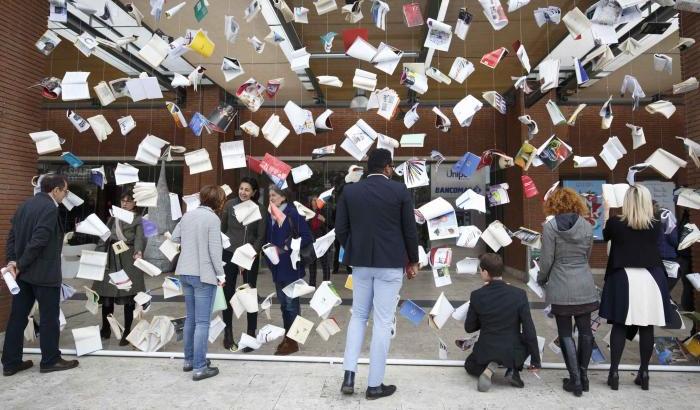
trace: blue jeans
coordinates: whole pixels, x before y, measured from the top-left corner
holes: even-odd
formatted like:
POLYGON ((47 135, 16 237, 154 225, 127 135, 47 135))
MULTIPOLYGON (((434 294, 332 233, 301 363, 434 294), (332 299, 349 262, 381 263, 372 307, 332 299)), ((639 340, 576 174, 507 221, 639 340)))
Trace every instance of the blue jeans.
POLYGON ((292 324, 298 315, 300 315, 300 305, 299 298, 289 298, 283 291, 282 289, 294 281, 288 283, 284 282, 275 282, 276 292, 282 314, 283 324, 286 331, 290 329, 292 324))
POLYGON ((348 327, 344 360, 344 370, 356 372, 359 357, 364 339, 364 335, 370 312, 374 309, 373 320, 372 338, 370 346, 370 366, 368 380, 368 387, 376 387, 382 384, 384 376, 386 361, 391 342, 391 329, 397 305, 397 296, 402 285, 403 273, 403 268, 383 268, 353 267, 353 293, 352 316, 348 327))
POLYGON ((206 366, 206 357, 208 346, 208 341, 210 322, 216 290, 216 286, 201 282, 199 276, 180 275, 179 278, 183 286, 183 292, 185 297, 186 313, 186 317, 184 327, 184 359, 186 364, 192 364, 194 371, 203 370, 206 366))

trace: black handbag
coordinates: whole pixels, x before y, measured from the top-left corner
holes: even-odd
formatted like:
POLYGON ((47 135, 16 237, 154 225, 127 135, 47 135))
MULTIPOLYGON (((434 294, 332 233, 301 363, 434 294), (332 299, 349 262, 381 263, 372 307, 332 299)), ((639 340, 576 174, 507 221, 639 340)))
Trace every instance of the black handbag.
MULTIPOLYGON (((313 245, 313 243, 311 243, 306 246, 301 247, 300 252, 300 259, 302 264, 307 267, 314 263, 317 259, 313 245)), ((298 228, 292 217, 289 217, 290 226, 292 233, 290 240, 291 244, 291 238, 296 238, 300 236, 299 233, 298 228)))

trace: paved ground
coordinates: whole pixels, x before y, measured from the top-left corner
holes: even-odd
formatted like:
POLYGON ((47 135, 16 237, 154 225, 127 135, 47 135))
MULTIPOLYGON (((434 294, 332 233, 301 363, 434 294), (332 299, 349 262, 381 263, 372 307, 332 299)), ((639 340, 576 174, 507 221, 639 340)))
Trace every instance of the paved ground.
MULTIPOLYGON (((620 390, 614 393, 605 384, 606 371, 591 372, 591 391, 581 399, 561 390, 563 371, 543 370, 539 380, 530 375, 524 375, 525 390, 497 384, 487 393, 477 393, 474 379, 457 367, 389 366, 385 380, 398 385, 398 392, 392 397, 374 401, 363 399, 368 366, 361 366, 355 395, 347 397, 338 393, 343 371, 340 365, 295 363, 216 361, 221 371, 220 376, 196 383, 180 370, 181 360, 101 357, 82 357, 79 369, 52 374, 40 374, 37 367, 3 380, 0 399, 6 409, 51 408, 77 409, 128 408, 194 408, 198 409, 221 408, 253 409, 439 409, 494 408, 646 408, 700 408, 699 377, 697 373, 651 373, 651 391, 644 392, 632 383, 634 377, 632 372, 622 372, 620 390)), ((28 356, 37 361, 38 356, 28 356)))

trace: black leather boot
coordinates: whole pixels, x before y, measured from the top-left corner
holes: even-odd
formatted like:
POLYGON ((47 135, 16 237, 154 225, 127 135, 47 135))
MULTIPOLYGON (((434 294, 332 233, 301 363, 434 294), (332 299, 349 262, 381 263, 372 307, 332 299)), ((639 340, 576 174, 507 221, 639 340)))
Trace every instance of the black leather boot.
POLYGON ((349 395, 354 393, 355 372, 346 370, 344 373, 344 379, 341 388, 341 393, 349 395))
POLYGON ((579 335, 578 358, 578 362, 580 370, 580 374, 582 389, 585 393, 589 391, 589 380, 587 376, 587 371, 591 358, 594 341, 593 336, 583 335, 579 335))
POLYGON ((232 328, 231 326, 226 326, 224 330, 224 334, 223 345, 225 349, 230 350, 236 350, 238 349, 233 349, 235 344, 233 337, 232 328))
POLYGON ((560 339, 562 352, 569 375, 569 378, 564 380, 563 387, 565 391, 571 392, 578 397, 582 396, 582 388, 578 358, 578 354, 575 343, 572 337, 564 337, 560 339))
POLYGON ((638 371, 637 375, 634 381, 635 384, 641 386, 642 390, 649 390, 649 374, 648 370, 643 371, 639 370, 641 371, 638 371))
POLYGON ((366 400, 374 400, 380 398, 391 396, 397 389, 395 385, 387 385, 381 384, 380 386, 374 387, 368 387, 366 391, 366 400))

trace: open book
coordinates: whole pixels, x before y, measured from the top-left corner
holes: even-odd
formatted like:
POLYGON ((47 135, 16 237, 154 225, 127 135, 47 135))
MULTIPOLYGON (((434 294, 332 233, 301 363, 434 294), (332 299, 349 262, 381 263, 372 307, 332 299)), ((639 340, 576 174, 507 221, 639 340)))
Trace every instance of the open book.
POLYGON ((607 203, 610 208, 617 208, 622 207, 624 200, 625 195, 630 187, 630 185, 626 183, 622 184, 602 184, 602 192, 603 196, 607 203))
POLYGON ((441 329, 443 326, 451 316, 455 309, 454 308, 445 296, 443 291, 436 301, 429 314, 429 324, 431 328, 437 329, 441 329))
POLYGON ((429 236, 431 240, 445 239, 450 238, 455 238, 459 236, 459 231, 456 216, 454 209, 450 203, 441 197, 439 197, 415 210, 418 221, 422 223, 427 220, 429 236))
POLYGON ((501 248, 510 245, 512 241, 511 237, 507 229, 500 221, 497 220, 492 222, 482 234, 481 238, 494 252, 498 252, 501 248))
POLYGON ((653 168, 667 179, 671 179, 680 168, 686 168, 687 162, 665 150, 659 147, 653 154, 646 159, 645 163, 647 163, 653 168))
POLYGON ((100 281, 103 279, 105 270, 107 263, 107 259, 108 255, 107 252, 92 251, 84 249, 81 253, 79 269, 76 278, 79 278, 100 281))

